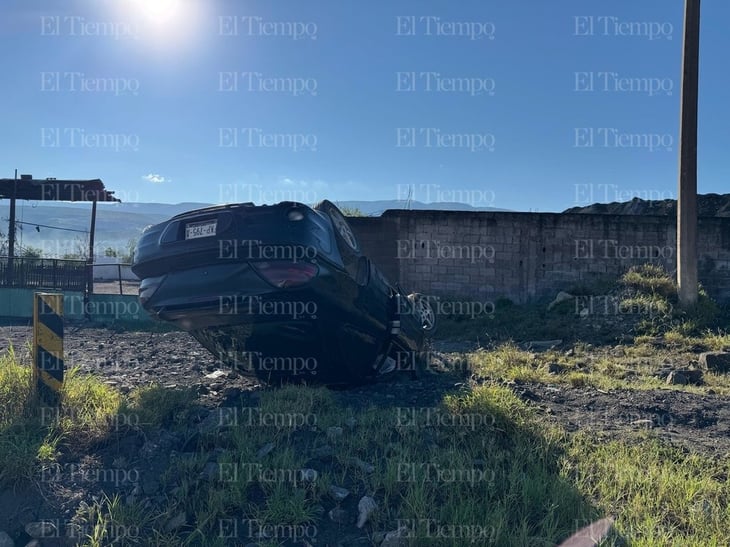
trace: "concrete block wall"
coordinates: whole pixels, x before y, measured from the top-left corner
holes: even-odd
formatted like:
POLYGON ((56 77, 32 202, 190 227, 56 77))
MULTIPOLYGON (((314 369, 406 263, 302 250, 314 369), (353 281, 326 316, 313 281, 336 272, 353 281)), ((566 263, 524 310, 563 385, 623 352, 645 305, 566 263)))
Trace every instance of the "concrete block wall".
MULTIPOLYGON (((659 264, 672 273, 676 271, 676 223, 674 218, 653 216, 631 216, 531 213, 436 211, 386 211, 381 217, 351 218, 351 222, 364 250, 391 280, 397 280, 407 289, 432 294, 490 299, 505 297, 520 303, 554 296, 558 291, 593 283, 602 278, 616 278, 634 265, 650 262, 659 264)), ((712 296, 720 300, 730 300, 730 218, 700 218, 698 249, 701 282, 712 296)))

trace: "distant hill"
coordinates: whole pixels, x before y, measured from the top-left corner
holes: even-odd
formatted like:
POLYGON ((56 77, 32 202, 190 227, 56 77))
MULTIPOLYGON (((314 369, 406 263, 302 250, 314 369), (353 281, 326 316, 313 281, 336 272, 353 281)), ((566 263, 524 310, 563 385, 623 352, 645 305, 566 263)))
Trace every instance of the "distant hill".
MULTIPOLYGON (((24 223, 18 231, 18 242, 20 246, 42 248, 46 256, 59 256, 77 251, 79 247, 84 248, 84 242, 88 241, 88 232, 90 225, 91 203, 43 203, 19 201, 16 207, 16 219, 24 223)), ((131 202, 127 203, 98 203, 97 211, 95 247, 102 251, 108 247, 125 250, 129 241, 138 237, 146 226, 161 222, 179 213, 213 205, 206 203, 187 202, 175 204, 131 202)), ((388 209, 405 209, 405 202, 394 200, 374 201, 336 201, 339 207, 361 210, 364 215, 376 216, 388 209)), ((497 209, 486 207, 479 208, 459 203, 425 203, 412 201, 408 208, 420 210, 428 209, 445 210, 488 211, 497 209)), ((7 199, 0 202, 0 234, 6 235, 8 228, 9 205, 7 199)))
POLYGON ((411 201, 408 203, 402 200, 376 200, 374 201, 334 201, 339 206, 359 210, 364 214, 368 216, 380 216, 385 210, 394 209, 431 210, 466 211, 503 211, 506 210, 492 207, 474 207, 468 204, 453 202, 424 203, 417 201, 411 201))
MULTIPOLYGON (((644 200, 635 198, 628 202, 596 203, 588 206, 571 208, 564 211, 564 213, 604 214, 619 215, 640 215, 677 216, 677 201, 672 199, 660 200, 644 200)), ((709 217, 730 217, 730 194, 719 194, 712 193, 697 195, 698 216, 709 217)))

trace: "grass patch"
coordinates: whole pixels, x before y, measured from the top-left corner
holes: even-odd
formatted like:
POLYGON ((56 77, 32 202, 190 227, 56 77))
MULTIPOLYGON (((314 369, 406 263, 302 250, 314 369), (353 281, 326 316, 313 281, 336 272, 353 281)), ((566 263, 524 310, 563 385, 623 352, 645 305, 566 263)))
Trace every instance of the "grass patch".
POLYGON ((75 450, 84 450, 107 435, 112 427, 112 418, 119 409, 120 397, 118 393, 94 377, 79 374, 78 369, 71 369, 65 376, 59 407, 50 407, 35 399, 35 390, 30 367, 20 362, 13 348, 0 357, 0 461, 4 463, 0 469, 0 487, 11 485, 32 479, 42 466, 55 461, 62 446, 71 447, 75 450))
POLYGON ((676 297, 677 289, 676 283, 661 266, 654 264, 645 264, 630 268, 621 278, 621 284, 628 289, 638 294, 651 294, 666 299, 672 299, 676 297))
POLYGON ((99 500, 90 505, 85 502, 81 502, 80 506, 71 520, 67 532, 68 536, 76 540, 78 545, 85 547, 101 547, 109 545, 134 545, 140 542, 142 533, 148 530, 154 520, 150 514, 142 505, 137 503, 127 504, 123 503, 120 497, 115 495, 111 497, 105 495, 99 500))
MULTIPOLYGON (((553 428, 542 428, 528 407, 503 387, 487 386, 446 397, 441 405, 428 409, 404 407, 384 408, 371 407, 355 414, 337 404, 328 390, 303 386, 289 386, 282 389, 262 392, 260 406, 253 417, 246 408, 224 418, 224 427, 210 434, 229 447, 218 460, 218 474, 209 485, 196 479, 207 464, 205 454, 172 462, 162 481, 176 489, 163 520, 181 511, 194 516, 193 531, 181 542, 188 545, 219 532, 219 520, 233 517, 263 527, 275 526, 290 531, 316 530, 320 519, 329 519, 320 508, 330 509, 334 503, 328 492, 331 485, 348 488, 352 494, 342 506, 354 518, 357 502, 365 494, 373 497, 378 505, 365 530, 392 530, 403 524, 410 527, 411 545, 462 545, 469 542, 504 545, 553 544, 570 534, 576 514, 588 520, 598 515, 594 508, 560 475, 561 433, 553 428), (331 456, 316 455, 325 445, 331 447, 331 456), (306 479, 302 471, 314 467, 315 474, 306 479), (452 532, 452 540, 433 539, 452 532), (311 418, 286 421, 296 414, 311 418)), ((243 544, 250 538, 239 536, 243 544)))
POLYGON ((182 427, 187 425, 194 410, 194 404, 197 394, 192 388, 166 388, 158 384, 153 384, 133 390, 120 409, 120 415, 124 416, 125 422, 147 428, 168 427, 182 427))
MULTIPOLYGON (((630 540, 632 545, 730 545, 730 515, 727 509, 730 504, 730 488, 727 482, 727 461, 718 460, 663 445, 656 439, 648 438, 640 442, 616 441, 601 443, 587 435, 577 435, 571 444, 565 470, 580 489, 592 498, 605 513, 616 515, 617 536, 630 540)), ((620 544, 616 537, 611 545, 620 544)))
MULTIPOLYGON (((592 283, 573 286, 565 291, 573 297, 560 302, 543 299, 519 306, 504 298, 498 299, 490 306, 480 306, 486 312, 473 316, 462 314, 439 315, 437 338, 475 341, 485 348, 511 341, 561 339, 567 342, 587 342, 595 344, 614 344, 638 336, 660 336, 668 332, 676 332, 686 336, 702 336, 708 330, 726 327, 730 322, 730 307, 717 305, 700 285, 698 289, 698 303, 690 309, 679 309, 676 281, 660 266, 652 263, 633 267, 617 279, 599 279, 592 283)), ((469 303, 469 297, 460 300, 469 303)))

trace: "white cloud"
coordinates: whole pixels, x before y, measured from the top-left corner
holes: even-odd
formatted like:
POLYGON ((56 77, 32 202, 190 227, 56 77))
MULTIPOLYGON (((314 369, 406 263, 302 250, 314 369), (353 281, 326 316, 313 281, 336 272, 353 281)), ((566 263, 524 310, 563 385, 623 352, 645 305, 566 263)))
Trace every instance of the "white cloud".
POLYGON ((151 173, 141 177, 145 180, 152 183, 158 184, 171 181, 171 179, 165 177, 165 176, 158 174, 153 174, 151 173))

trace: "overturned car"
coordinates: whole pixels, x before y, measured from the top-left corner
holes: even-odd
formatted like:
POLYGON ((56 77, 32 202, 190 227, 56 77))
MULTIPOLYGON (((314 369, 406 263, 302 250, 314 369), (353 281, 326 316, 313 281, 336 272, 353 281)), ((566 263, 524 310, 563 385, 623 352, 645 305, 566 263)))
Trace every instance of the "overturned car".
POLYGON ((332 385, 361 383, 401 370, 417 377, 427 366, 426 343, 435 326, 435 315, 427 296, 406 293, 396 284, 392 284, 362 252, 354 234, 340 210, 327 199, 312 208, 298 202, 282 202, 271 206, 245 203, 216 206, 186 212, 146 229, 135 248, 132 270, 141 280, 138 296, 143 307, 155 317, 187 331, 224 364, 266 382, 299 381, 332 385))

